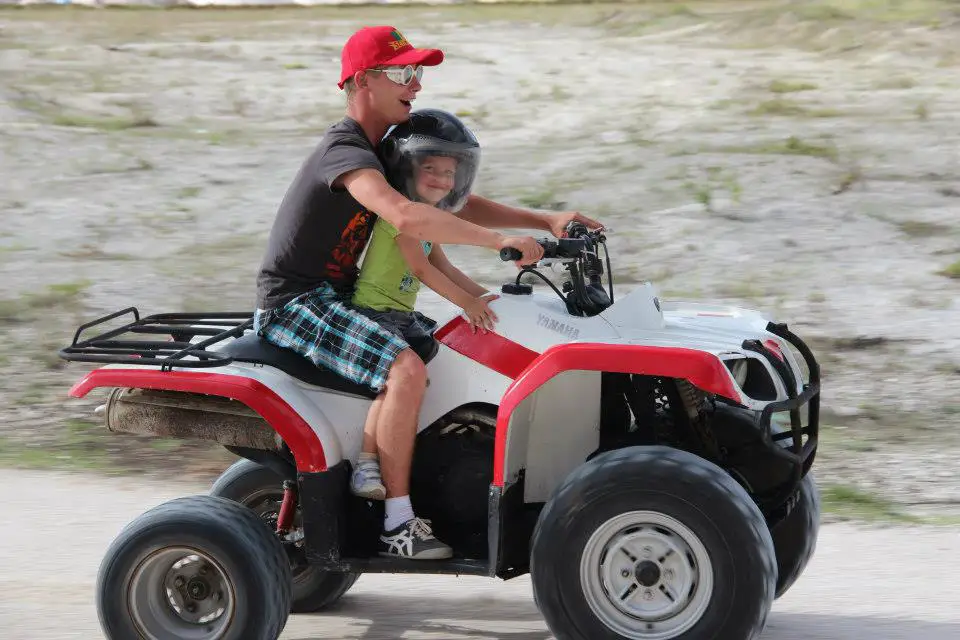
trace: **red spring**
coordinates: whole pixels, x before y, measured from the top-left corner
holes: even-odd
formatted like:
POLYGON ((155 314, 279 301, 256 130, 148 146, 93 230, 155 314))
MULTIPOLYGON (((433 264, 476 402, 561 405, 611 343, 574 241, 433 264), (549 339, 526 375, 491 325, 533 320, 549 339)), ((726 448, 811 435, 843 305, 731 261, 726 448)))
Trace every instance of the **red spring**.
POLYGON ((291 527, 296 508, 297 497, 294 483, 288 481, 284 483, 284 495, 277 521, 277 526, 276 533, 281 534, 288 532, 291 527))

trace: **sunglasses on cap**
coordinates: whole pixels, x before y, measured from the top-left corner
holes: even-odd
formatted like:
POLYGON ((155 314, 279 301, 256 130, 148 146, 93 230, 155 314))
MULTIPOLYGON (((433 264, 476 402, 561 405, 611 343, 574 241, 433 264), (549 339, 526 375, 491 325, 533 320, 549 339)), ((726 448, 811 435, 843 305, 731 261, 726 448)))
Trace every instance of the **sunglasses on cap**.
POLYGON ((402 67, 379 67, 371 70, 383 73, 389 79, 393 82, 400 85, 409 85, 415 77, 419 82, 423 75, 423 65, 407 65, 402 67))

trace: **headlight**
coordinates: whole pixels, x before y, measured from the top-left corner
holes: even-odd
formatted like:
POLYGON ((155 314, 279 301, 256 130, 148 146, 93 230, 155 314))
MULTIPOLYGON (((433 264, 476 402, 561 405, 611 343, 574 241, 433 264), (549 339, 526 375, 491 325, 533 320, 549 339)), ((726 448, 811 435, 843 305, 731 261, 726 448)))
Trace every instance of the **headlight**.
POLYGON ((731 370, 737 384, 742 388, 746 381, 748 372, 748 361, 745 359, 740 359, 733 363, 731 370))

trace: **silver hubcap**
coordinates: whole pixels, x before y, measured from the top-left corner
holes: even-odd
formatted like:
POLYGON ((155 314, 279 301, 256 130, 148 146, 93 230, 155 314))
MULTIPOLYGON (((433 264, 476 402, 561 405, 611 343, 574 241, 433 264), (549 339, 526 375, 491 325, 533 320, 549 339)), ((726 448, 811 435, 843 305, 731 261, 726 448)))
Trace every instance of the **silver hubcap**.
POLYGON ((681 635, 698 622, 709 604, 713 590, 713 573, 711 561, 704 545, 690 529, 674 518, 657 512, 635 511, 616 516, 601 525, 587 541, 581 558, 580 569, 581 588, 592 611, 609 629, 627 638, 643 640, 664 640, 681 635))
POLYGON ((160 640, 173 637, 189 640, 211 640, 222 637, 229 627, 234 615, 235 597, 233 587, 220 564, 199 550, 183 547, 168 547, 154 551, 139 564, 130 581, 127 594, 131 617, 141 634, 147 638, 160 640))

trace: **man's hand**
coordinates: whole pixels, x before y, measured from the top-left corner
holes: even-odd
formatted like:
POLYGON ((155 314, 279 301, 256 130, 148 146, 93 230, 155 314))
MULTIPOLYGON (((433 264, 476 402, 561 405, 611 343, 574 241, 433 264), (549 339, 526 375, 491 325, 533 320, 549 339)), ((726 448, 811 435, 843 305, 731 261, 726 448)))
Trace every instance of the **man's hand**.
POLYGON ((566 226, 572 222, 579 222, 583 224, 590 230, 594 230, 603 228, 602 224, 577 212, 560 212, 562 213, 551 214, 549 222, 551 233, 557 238, 565 238, 566 226))
POLYGON ((522 253, 522 258, 514 263, 519 267, 532 264, 540 260, 544 253, 543 248, 533 237, 527 236, 505 236, 501 241, 498 250, 505 248, 514 248, 518 250, 522 253))

